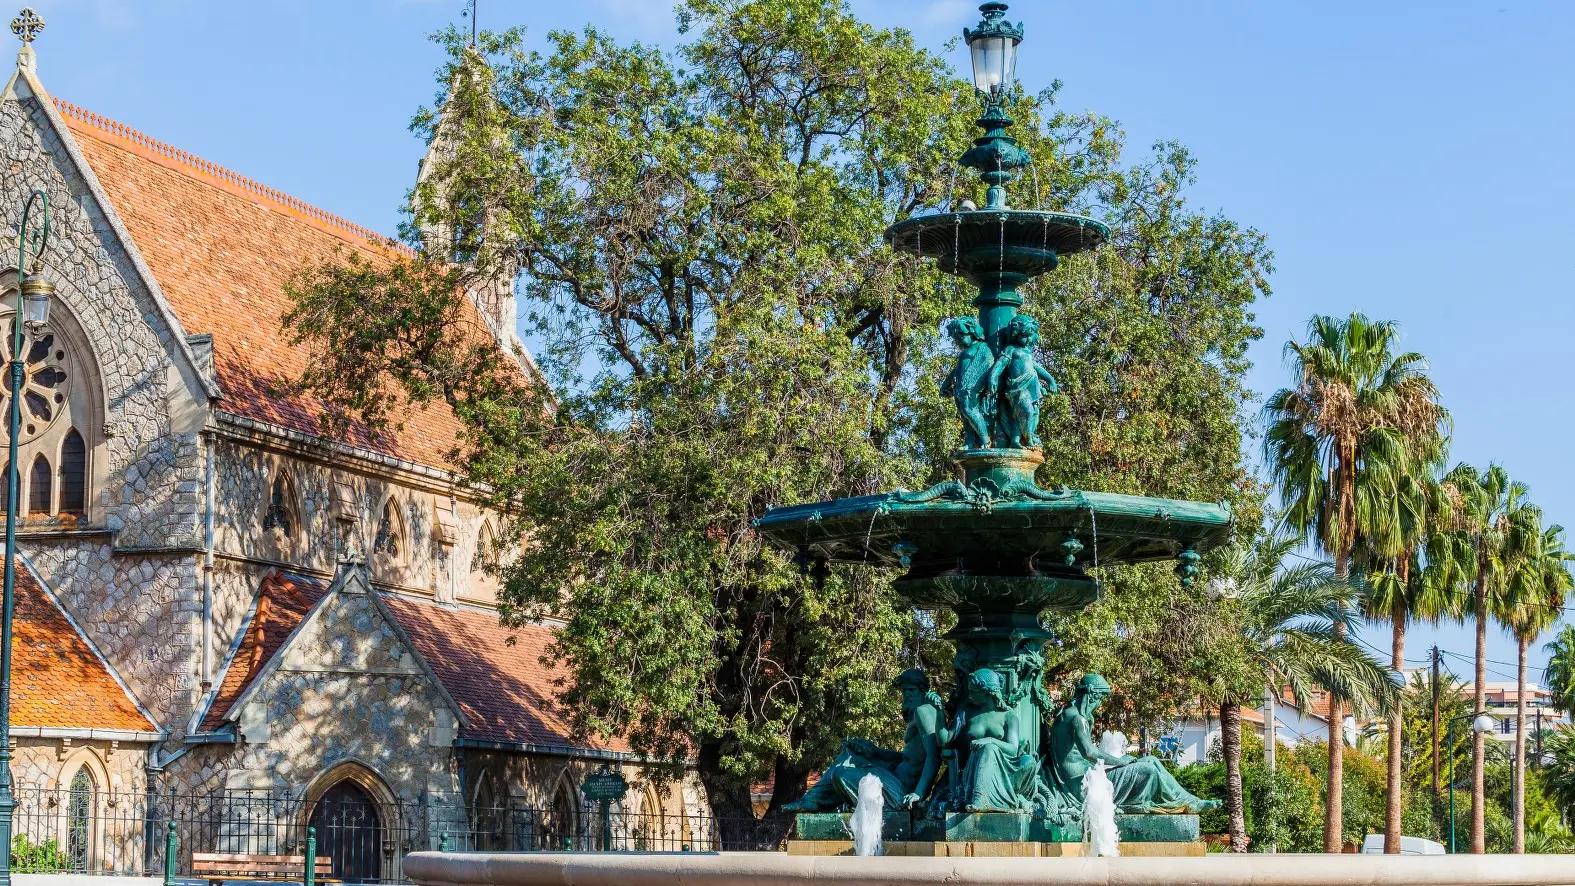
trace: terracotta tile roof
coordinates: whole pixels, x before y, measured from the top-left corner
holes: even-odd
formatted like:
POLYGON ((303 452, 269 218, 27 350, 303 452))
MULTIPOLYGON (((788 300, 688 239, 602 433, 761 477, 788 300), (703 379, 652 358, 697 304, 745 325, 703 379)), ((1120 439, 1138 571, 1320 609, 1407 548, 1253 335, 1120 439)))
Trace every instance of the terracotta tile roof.
MULTIPOLYGON (((314 357, 309 348, 290 344, 279 325, 290 303, 283 287, 304 264, 329 260, 351 250, 380 263, 409 250, 371 231, 69 103, 55 99, 66 124, 187 333, 211 333, 214 338, 214 372, 224 396, 221 409, 308 434, 319 434, 324 403, 286 390, 314 357)), ((445 406, 407 410, 400 430, 381 435, 366 427, 354 427, 341 441, 433 467, 446 468, 461 426, 445 406)), ((462 306, 477 329, 486 329, 478 311, 468 301, 462 306)))
POLYGON ((451 609, 434 604, 386 595, 382 598, 414 645, 463 712, 468 725, 461 730, 461 737, 478 740, 625 751, 630 749, 622 740, 599 742, 574 735, 555 703, 555 682, 563 673, 541 662, 551 638, 551 629, 540 626, 502 628, 495 613, 451 609))
POLYGON ((201 724, 200 731, 211 732, 223 726, 225 716, 262 666, 274 656, 292 631, 300 624, 309 610, 326 592, 326 586, 314 579, 296 575, 274 572, 264 576, 256 606, 241 642, 225 671, 218 691, 201 724))
POLYGON ((19 561, 15 591, 11 725, 21 727, 69 728, 154 732, 158 729, 139 709, 126 691, 27 567, 19 561))
MULTIPOLYGON (((552 635, 550 629, 534 625, 512 630, 501 627, 495 613, 473 610, 460 610, 389 595, 380 596, 414 647, 461 710, 467 726, 461 729, 461 737, 485 741, 627 751, 628 745, 619 741, 600 743, 575 737, 554 703, 555 681, 562 673, 540 662, 552 635)), ((204 732, 221 728, 227 713, 257 673, 281 648, 284 641, 328 589, 319 579, 294 574, 271 573, 263 579, 256 610, 201 726, 204 732)))

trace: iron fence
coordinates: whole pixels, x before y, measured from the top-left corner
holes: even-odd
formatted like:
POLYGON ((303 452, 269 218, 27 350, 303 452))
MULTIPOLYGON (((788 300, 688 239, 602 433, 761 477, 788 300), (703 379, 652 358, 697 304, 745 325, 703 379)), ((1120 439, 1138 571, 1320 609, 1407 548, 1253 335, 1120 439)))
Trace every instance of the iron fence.
POLYGON ((753 819, 720 819, 712 816, 625 813, 614 808, 604 819, 596 805, 542 809, 519 805, 474 806, 441 795, 414 801, 377 802, 356 791, 330 792, 313 799, 289 792, 229 791, 185 795, 62 789, 18 789, 11 853, 13 870, 20 872, 163 876, 167 842, 172 823, 177 846, 174 870, 180 877, 190 876, 194 852, 251 855, 303 855, 308 828, 315 828, 318 855, 332 860, 333 878, 347 883, 404 883, 403 858, 410 852, 444 848, 455 851, 675 851, 772 850, 780 848, 782 827, 753 819))

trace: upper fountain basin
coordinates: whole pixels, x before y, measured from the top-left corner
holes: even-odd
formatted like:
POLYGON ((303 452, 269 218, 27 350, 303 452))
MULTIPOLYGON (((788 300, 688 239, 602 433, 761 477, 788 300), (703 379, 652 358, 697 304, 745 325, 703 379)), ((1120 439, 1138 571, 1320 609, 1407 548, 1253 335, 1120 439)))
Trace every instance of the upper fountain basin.
POLYGON ((1027 558, 1062 563, 1078 570, 1091 565, 1144 562, 1174 558, 1187 547, 1201 552, 1225 542, 1231 532, 1232 512, 1227 505, 1118 494, 1069 490, 1052 500, 1026 498, 964 501, 951 497, 919 502, 903 501, 904 493, 867 496, 771 509, 755 523, 757 531, 776 544, 792 549, 805 549, 830 561, 908 568, 922 562, 1027 558))
POLYGON ((1092 249, 1106 242, 1110 228, 1097 220, 1076 214, 1033 210, 985 209, 965 212, 951 212, 913 217, 890 226, 884 237, 893 249, 935 258, 942 271, 966 278, 977 285, 1017 284, 1054 269, 1060 257, 1092 249))

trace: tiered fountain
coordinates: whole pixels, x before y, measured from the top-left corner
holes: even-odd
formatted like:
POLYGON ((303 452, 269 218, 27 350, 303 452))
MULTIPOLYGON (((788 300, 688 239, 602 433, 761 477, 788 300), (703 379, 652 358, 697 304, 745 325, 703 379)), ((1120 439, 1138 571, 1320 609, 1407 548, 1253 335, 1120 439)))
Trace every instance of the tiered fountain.
MULTIPOLYGON (((1100 751, 1088 731, 1088 714, 1069 709, 1059 730, 1042 683, 1043 612, 1080 610, 1098 598, 1099 584, 1086 570, 1091 566, 1174 559, 1182 583, 1191 583, 1201 552, 1228 539, 1232 512, 1224 505, 1042 487, 1035 476, 1045 466, 1037 433, 1041 397, 1057 390, 1055 380, 1034 358, 1039 325, 1020 311, 1022 285, 1055 269, 1062 257, 1101 246, 1109 229, 1096 220, 1072 214, 1008 208, 1007 187, 1031 160, 1010 135, 1006 104, 1022 28, 1005 20, 1006 3, 985 3, 979 27, 965 32, 986 109, 978 124, 986 131, 960 159, 988 185, 983 208, 918 216, 895 224, 884 235, 894 249, 934 258, 941 269, 977 285, 978 316, 951 321, 947 329, 958 348, 957 362, 942 388, 955 399, 965 445, 952 455, 959 475, 921 492, 892 493, 773 509, 756 522, 757 532, 808 561, 880 565, 906 570, 893 587, 906 602, 923 609, 951 608, 956 614, 953 698, 924 700, 929 678, 916 672, 904 675, 908 728, 904 750, 890 752, 854 738, 806 798, 793 804, 800 840, 829 843, 845 835, 844 821, 863 775, 876 774, 887 784, 887 841, 974 842, 1078 842, 1082 832, 1081 774, 1102 760, 1110 767, 1123 813, 1171 814, 1170 820, 1123 821, 1128 839, 1196 841, 1199 799, 1183 792, 1155 762, 1100 751)), ((1091 674, 1078 698, 1096 707, 1110 687, 1091 674)))
POLYGON ((903 883, 1109 885, 1116 882, 1169 886, 1250 880, 1263 886, 1365 886, 1377 882, 1421 886, 1540 886, 1575 883, 1571 863, 1555 856, 1408 858, 1392 856, 1222 856, 1046 859, 1045 847, 1071 847, 1082 837, 1083 775, 1104 762, 1117 807, 1128 814, 1122 854, 1137 843, 1195 847, 1198 799, 1182 790, 1157 762, 1100 746, 1091 733, 1092 716, 1111 688, 1097 675, 1085 675, 1072 699, 1055 712, 1042 684, 1045 611, 1076 611, 1098 598, 1100 585, 1086 571, 1094 566, 1174 559, 1181 582, 1192 582, 1201 552, 1228 539, 1232 515, 1224 505, 1048 488, 1035 481, 1044 461, 1036 434, 1039 398, 1055 390, 1053 379, 1033 358, 1038 326, 1020 313, 1020 285, 1055 268, 1061 257, 1099 246, 1109 233, 1102 223, 1072 214, 1008 209, 1005 188, 1029 160, 1007 133, 1006 95, 1023 29, 1004 20, 1005 3, 984 3, 979 27, 965 33, 987 109, 979 122, 986 132, 962 158, 989 187, 983 209, 912 217, 885 232, 892 248, 934 258, 942 269, 976 284, 978 317, 953 321, 948 328, 960 351, 945 388, 957 401, 965 445, 953 455, 960 475, 930 488, 773 509, 756 523, 761 535, 797 553, 801 561, 870 564, 903 569, 894 589, 915 607, 955 611, 955 693, 947 700, 930 691, 930 677, 915 669, 898 676, 907 730, 901 751, 853 738, 800 802, 798 852, 648 853, 415 853, 405 858, 405 872, 424 886, 582 886, 825 883, 866 886, 903 883), (888 850, 907 857, 849 858, 845 818, 870 775, 880 782, 888 850))

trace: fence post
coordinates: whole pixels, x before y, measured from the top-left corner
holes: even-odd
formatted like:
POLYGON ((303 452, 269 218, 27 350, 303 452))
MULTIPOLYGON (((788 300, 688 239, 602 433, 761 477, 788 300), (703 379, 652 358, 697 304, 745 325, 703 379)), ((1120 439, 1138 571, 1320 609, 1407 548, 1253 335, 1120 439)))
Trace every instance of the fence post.
POLYGON ((440 835, 439 851, 444 852, 450 851, 449 835, 445 832, 440 835))
POLYGON ((308 826, 306 834, 305 854, 303 869, 303 886, 314 886, 315 882, 316 852, 317 845, 315 827, 308 826))
POLYGON ((172 809, 171 817, 167 827, 165 868, 164 875, 164 886, 175 886, 177 878, 178 854, 178 841, 177 828, 172 809))

